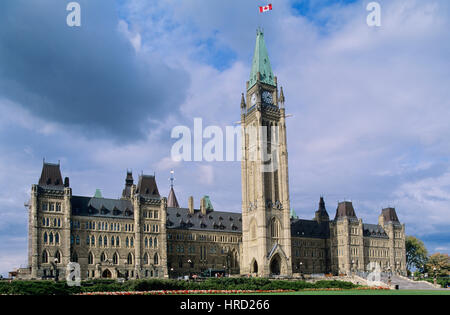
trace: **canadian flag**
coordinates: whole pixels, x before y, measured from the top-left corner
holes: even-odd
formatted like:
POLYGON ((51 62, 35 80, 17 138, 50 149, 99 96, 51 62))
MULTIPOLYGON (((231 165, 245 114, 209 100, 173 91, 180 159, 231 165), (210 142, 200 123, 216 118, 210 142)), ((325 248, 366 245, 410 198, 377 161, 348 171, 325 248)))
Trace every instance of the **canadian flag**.
POLYGON ((269 4, 265 6, 260 6, 259 9, 260 13, 262 13, 267 11, 272 10, 272 4, 269 4))

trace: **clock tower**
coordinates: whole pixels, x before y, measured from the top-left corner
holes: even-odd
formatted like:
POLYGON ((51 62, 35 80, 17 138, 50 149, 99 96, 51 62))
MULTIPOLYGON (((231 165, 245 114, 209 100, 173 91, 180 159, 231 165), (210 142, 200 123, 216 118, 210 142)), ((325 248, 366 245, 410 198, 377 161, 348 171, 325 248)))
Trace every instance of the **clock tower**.
POLYGON ((255 274, 266 277, 272 275, 290 276, 292 272, 290 218, 290 208, 288 178, 288 158, 287 154, 285 112, 284 104, 285 100, 282 88, 278 91, 277 79, 273 74, 266 47, 263 32, 258 29, 250 79, 246 86, 246 96, 242 94, 241 105, 242 148, 241 172, 242 180, 242 213, 243 235, 243 252, 240 266, 242 274, 255 274))

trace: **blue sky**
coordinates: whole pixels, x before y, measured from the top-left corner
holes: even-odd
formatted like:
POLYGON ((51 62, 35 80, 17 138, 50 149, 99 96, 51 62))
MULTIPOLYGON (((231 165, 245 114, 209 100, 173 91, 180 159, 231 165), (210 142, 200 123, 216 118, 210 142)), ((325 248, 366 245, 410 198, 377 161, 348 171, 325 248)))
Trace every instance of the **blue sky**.
POLYGON ((450 4, 445 0, 379 0, 382 10, 381 28, 369 28, 365 22, 367 1, 287 1, 273 0, 273 11, 262 15, 256 10, 261 1, 166 0, 162 1, 126 0, 116 1, 80 0, 83 27, 76 29, 66 27, 65 0, 7 0, 0 3, 0 183, 0 273, 5 274, 14 267, 27 264, 27 212, 23 204, 28 201, 31 184, 38 182, 44 156, 50 162, 61 162, 63 176, 69 176, 74 195, 92 195, 98 187, 106 197, 118 198, 123 187, 127 167, 133 170, 135 178, 142 172, 156 175, 160 192, 166 196, 169 189, 169 170, 174 167, 176 174, 175 187, 179 203, 185 206, 191 194, 197 207, 201 196, 209 195, 216 209, 240 212, 240 162, 172 162, 169 151, 175 140, 169 137, 175 125, 193 126, 193 117, 202 117, 204 125, 228 126, 239 119, 240 96, 248 79, 257 26, 263 27, 273 70, 285 92, 287 112, 294 115, 288 122, 288 138, 291 205, 301 218, 312 218, 320 195, 324 195, 329 214, 333 218, 338 200, 352 200, 357 214, 364 222, 375 223, 383 207, 394 206, 408 233, 423 239, 431 252, 450 252, 450 163, 450 91, 450 51, 449 30, 450 4))

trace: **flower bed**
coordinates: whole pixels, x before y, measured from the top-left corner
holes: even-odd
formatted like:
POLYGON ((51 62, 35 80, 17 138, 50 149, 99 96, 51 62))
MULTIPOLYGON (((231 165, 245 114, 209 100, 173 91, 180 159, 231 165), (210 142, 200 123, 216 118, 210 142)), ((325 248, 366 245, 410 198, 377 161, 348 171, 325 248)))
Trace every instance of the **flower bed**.
MULTIPOLYGON (((178 295, 207 294, 209 295, 214 294, 250 294, 273 293, 280 293, 297 292, 294 290, 283 290, 278 290, 167 290, 145 291, 130 291, 108 292, 91 292, 81 293, 77 295, 178 295)), ((299 291, 341 291, 346 290, 341 288, 329 288, 325 289, 313 288, 301 290, 299 291)), ((351 290, 390 290, 389 288, 381 287, 358 287, 351 290)))

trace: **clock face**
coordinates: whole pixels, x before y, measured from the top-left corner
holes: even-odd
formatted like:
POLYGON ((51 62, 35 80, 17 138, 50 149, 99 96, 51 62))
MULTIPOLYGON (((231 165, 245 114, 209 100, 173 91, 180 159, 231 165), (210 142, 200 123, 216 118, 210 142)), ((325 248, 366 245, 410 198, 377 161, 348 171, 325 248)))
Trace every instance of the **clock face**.
POLYGON ((256 104, 257 98, 256 93, 253 93, 251 97, 251 104, 254 105, 256 104))
POLYGON ((263 99, 264 103, 271 104, 273 103, 272 96, 272 94, 268 91, 264 91, 262 94, 262 101, 263 99))

